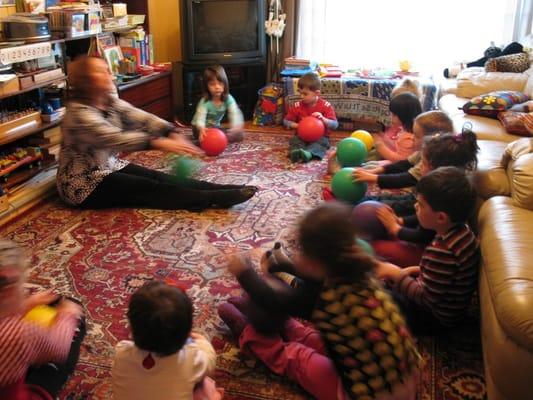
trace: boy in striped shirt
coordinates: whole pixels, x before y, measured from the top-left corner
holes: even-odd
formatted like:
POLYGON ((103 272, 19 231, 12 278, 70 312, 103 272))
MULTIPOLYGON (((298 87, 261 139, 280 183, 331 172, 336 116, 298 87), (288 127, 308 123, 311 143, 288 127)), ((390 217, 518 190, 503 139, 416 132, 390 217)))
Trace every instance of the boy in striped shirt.
POLYGON ((424 251, 419 266, 403 268, 387 263, 381 263, 378 267, 377 274, 380 278, 390 281, 407 318, 409 324, 413 332, 432 331, 457 325, 464 317, 477 286, 480 255, 478 241, 466 222, 474 210, 476 199, 476 192, 462 170, 454 167, 440 167, 422 177, 417 185, 416 215, 422 227, 436 231, 436 236, 424 251))

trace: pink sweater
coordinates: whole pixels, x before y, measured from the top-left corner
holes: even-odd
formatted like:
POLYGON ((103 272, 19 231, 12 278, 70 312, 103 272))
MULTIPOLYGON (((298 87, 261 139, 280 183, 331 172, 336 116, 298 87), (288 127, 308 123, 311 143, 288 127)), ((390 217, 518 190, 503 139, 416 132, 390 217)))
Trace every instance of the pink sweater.
POLYGON ((376 150, 382 158, 393 162, 407 159, 412 153, 416 151, 414 140, 414 134, 406 131, 402 129, 396 133, 396 129, 390 126, 383 134, 374 136, 376 150))

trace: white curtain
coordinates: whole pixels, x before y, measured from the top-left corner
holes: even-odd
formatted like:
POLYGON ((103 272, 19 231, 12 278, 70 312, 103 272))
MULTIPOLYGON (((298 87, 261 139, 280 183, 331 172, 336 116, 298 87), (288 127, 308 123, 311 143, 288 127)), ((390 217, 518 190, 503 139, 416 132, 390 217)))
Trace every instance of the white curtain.
POLYGON ((505 45, 512 42, 515 29, 515 16, 526 15, 517 13, 517 9, 524 6, 531 19, 531 0, 404 0, 400 1, 384 0, 301 0, 296 48, 296 55, 319 62, 338 64, 345 68, 375 68, 379 67, 397 69, 399 60, 410 60, 414 70, 436 72, 457 62, 473 61, 483 56, 483 51, 493 42, 497 45, 505 45))

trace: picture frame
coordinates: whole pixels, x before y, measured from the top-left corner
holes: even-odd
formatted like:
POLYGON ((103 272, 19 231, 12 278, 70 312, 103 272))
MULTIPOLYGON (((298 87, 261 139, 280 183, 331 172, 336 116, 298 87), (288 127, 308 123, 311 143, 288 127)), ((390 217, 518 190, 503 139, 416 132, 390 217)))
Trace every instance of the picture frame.
POLYGON ((77 13, 78 14, 72 14, 71 17, 71 32, 72 36, 83 34, 85 33, 85 14, 81 14, 77 13))
POLYGON ((103 49, 104 57, 110 68, 111 72, 115 75, 119 74, 119 69, 120 61, 124 58, 120 46, 112 46, 103 49))

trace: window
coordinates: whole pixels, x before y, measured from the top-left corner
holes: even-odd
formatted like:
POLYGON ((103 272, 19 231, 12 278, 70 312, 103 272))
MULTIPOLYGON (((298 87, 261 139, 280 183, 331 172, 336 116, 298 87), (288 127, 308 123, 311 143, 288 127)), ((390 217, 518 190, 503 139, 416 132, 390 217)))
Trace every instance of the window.
POLYGON ((450 66, 455 62, 471 62, 483 56, 483 52, 493 41, 497 45, 506 45, 513 41, 517 9, 528 7, 527 17, 531 19, 531 2, 527 0, 405 0, 401 1, 379 0, 365 1, 343 0, 301 0, 296 55, 320 62, 334 63, 346 68, 372 68, 379 67, 397 69, 399 60, 409 60, 413 70, 442 73, 443 68, 450 66))

